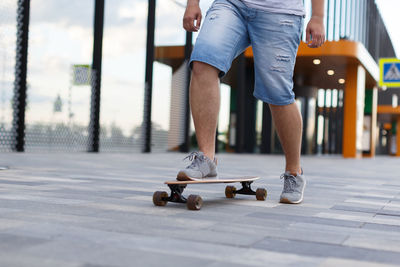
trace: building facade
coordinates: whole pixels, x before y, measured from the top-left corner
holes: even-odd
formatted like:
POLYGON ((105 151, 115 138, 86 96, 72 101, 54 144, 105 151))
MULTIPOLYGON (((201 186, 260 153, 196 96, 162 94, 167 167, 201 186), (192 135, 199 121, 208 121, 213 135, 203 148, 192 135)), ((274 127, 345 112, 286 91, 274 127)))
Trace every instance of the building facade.
MULTIPOLYGON (((390 89, 378 88, 379 73, 378 62, 380 58, 395 57, 394 48, 374 0, 327 0, 325 21, 327 41, 323 46, 317 49, 308 48, 304 42, 300 44, 296 61, 294 77, 294 88, 296 99, 302 114, 304 123, 302 154, 341 154, 346 157, 374 156, 376 151, 384 154, 390 142, 382 142, 382 133, 388 133, 388 121, 397 120, 397 115, 389 116, 382 116, 382 109, 378 109, 378 103, 383 103, 383 99, 390 98, 396 90, 390 89)), ((253 58, 251 46, 234 62, 230 71, 221 81, 229 85, 231 89, 229 129, 227 133, 226 151, 234 151, 238 153, 283 153, 273 125, 268 105, 258 102, 252 95, 254 81, 253 58)), ((182 62, 182 47, 157 47, 156 60, 168 64, 172 58, 176 65, 180 57, 182 62)), ((311 11, 310 1, 304 2, 308 16, 305 21, 307 22, 311 11)), ((391 140, 396 139, 394 131, 391 140)), ((396 122, 391 124, 396 129, 396 122)), ((303 42, 305 39, 305 32, 303 32, 303 42)), ((396 114, 396 110, 389 111, 396 114)))

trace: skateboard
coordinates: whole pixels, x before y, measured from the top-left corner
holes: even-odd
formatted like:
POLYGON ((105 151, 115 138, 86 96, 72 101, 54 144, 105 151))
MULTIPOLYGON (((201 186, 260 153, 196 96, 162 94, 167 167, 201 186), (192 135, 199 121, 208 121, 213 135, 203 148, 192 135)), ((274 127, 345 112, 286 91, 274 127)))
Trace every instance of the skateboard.
POLYGON ((257 200, 263 201, 267 198, 267 193, 266 189, 262 188, 257 188, 256 191, 252 191, 251 185, 254 181, 259 179, 261 177, 253 176, 244 176, 246 177, 231 178, 209 179, 190 181, 167 181, 163 184, 167 184, 171 191, 170 195, 164 191, 158 191, 154 192, 153 197, 153 202, 155 206, 165 206, 169 202, 182 203, 186 203, 188 210, 200 210, 203 202, 201 196, 197 195, 189 195, 186 199, 182 194, 184 190, 188 184, 205 184, 228 183, 241 183, 242 187, 238 190, 233 186, 226 186, 225 190, 225 194, 226 198, 234 198, 236 194, 251 195, 255 195, 257 200))

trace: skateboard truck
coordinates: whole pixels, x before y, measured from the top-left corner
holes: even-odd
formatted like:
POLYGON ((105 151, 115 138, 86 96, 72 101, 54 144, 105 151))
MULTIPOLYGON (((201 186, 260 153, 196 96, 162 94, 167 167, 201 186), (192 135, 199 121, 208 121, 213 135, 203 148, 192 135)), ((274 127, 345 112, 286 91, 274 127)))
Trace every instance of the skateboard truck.
POLYGON ((249 181, 244 182, 241 182, 242 186, 243 187, 235 192, 237 194, 252 195, 256 195, 256 192, 252 190, 251 186, 252 182, 253 181, 249 181))
POLYGON ((153 195, 153 203, 157 206, 164 206, 169 202, 182 203, 186 203, 189 210, 198 210, 201 208, 202 204, 202 198, 198 195, 190 195, 186 199, 182 194, 187 185, 185 184, 168 184, 169 187, 171 191, 171 193, 168 197, 168 193, 164 191, 156 191, 153 195))
POLYGON ((171 193, 167 200, 170 202, 183 203, 187 203, 187 199, 182 195, 183 192, 186 187, 186 184, 182 185, 171 184, 167 186, 170 188, 171 192, 171 193))

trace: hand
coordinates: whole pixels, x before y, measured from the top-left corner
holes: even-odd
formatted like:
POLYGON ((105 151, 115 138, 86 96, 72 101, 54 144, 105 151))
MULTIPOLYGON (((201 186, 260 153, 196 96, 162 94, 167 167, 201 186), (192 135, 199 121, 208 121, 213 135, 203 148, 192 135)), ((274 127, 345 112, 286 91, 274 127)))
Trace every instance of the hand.
POLYGON ((323 17, 312 16, 307 26, 306 31, 306 41, 307 45, 311 48, 317 48, 321 46, 325 41, 325 30, 324 26, 323 17))
POLYGON ((192 32, 196 32, 199 30, 201 23, 202 16, 198 1, 196 0, 189 0, 186 9, 183 20, 183 28, 188 31, 192 32), (196 26, 194 23, 195 19, 197 21, 196 26))

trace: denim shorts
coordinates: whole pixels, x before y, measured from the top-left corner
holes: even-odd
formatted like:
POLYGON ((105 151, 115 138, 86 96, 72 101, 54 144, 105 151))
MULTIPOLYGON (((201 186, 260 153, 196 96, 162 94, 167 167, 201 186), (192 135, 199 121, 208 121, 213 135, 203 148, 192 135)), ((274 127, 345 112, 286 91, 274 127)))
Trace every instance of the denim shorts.
POLYGON ((294 102, 293 81, 293 74, 297 51, 300 42, 303 23, 303 16, 267 12, 262 10, 250 8, 239 0, 215 0, 207 12, 192 53, 190 61, 190 67, 193 61, 199 61, 211 65, 220 70, 220 77, 224 76, 230 68, 233 60, 251 45, 253 49, 255 78, 254 96, 264 102, 277 105, 287 105, 294 102))

